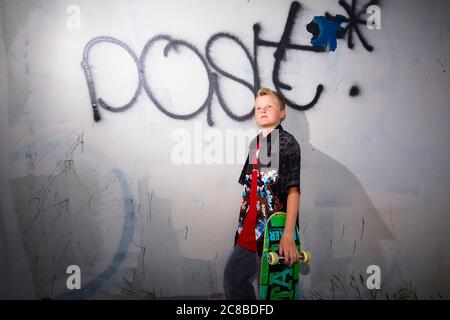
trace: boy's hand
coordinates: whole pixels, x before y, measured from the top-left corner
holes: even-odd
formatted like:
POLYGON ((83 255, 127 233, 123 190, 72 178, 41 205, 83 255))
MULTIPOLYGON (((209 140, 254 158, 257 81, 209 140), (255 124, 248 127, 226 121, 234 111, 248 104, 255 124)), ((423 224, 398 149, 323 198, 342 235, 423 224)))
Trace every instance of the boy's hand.
POLYGON ((279 255, 285 257, 285 264, 291 266, 297 261, 300 259, 300 255, 298 251, 295 243, 293 234, 288 233, 284 232, 280 242, 279 245, 279 255))

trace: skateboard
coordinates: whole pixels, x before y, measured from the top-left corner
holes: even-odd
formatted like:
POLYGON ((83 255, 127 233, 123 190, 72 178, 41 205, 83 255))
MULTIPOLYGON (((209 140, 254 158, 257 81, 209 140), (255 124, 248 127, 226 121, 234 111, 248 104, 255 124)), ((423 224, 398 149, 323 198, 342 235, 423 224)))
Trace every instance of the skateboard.
MULTIPOLYGON (((285 226, 286 218, 286 214, 282 212, 276 212, 268 218, 264 233, 264 242, 261 262, 259 290, 260 300, 296 300, 298 292, 299 268, 299 262, 296 262, 290 267, 284 263, 284 257, 278 255, 279 245, 285 226)), ((311 259, 311 254, 307 251, 301 251, 298 226, 294 233, 294 240, 300 253, 300 263, 309 263, 311 259)))

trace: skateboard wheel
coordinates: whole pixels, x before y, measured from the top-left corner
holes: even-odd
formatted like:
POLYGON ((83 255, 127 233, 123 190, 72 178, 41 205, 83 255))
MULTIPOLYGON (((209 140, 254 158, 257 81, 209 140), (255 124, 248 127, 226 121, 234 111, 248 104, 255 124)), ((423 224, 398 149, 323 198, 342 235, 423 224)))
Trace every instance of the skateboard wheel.
POLYGON ((267 258, 269 266, 270 265, 274 265, 278 264, 279 260, 279 257, 277 253, 275 252, 269 252, 267 258))
POLYGON ((301 251, 300 254, 300 262, 307 263, 309 263, 311 260, 311 255, 309 251, 301 251))

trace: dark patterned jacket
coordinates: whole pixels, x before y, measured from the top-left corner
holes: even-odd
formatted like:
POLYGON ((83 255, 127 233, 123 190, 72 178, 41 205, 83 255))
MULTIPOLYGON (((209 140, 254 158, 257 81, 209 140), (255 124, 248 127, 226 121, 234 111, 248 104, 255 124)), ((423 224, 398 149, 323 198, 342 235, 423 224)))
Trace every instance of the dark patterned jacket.
MULTIPOLYGON (((248 155, 253 155, 256 148, 256 144, 258 140, 260 145, 258 166, 257 201, 257 213, 255 233, 255 238, 257 242, 258 253, 261 257, 262 251, 265 225, 268 217, 274 213, 279 211, 286 212, 288 189, 293 186, 297 186, 300 193, 300 178, 301 152, 299 144, 293 136, 282 128, 281 123, 265 137, 261 133, 251 141, 248 155)), ((244 220, 249 210, 250 202, 250 190, 252 175, 252 163, 249 163, 249 156, 247 158, 238 181, 244 186, 242 197, 242 201, 240 209, 238 226, 235 237, 235 246, 242 229, 244 220)), ((298 224, 298 214, 297 216, 297 226, 298 224)))

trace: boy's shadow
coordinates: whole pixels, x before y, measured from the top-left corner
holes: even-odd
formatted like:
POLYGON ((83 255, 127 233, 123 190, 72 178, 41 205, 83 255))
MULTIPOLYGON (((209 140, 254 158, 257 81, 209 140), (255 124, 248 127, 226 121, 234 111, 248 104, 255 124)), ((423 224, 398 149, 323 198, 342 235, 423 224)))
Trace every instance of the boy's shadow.
MULTIPOLYGON (((310 265, 301 265, 301 298, 311 298, 307 290, 329 294, 333 283, 345 288, 349 288, 354 279, 360 281, 360 274, 365 280, 368 275, 366 271, 368 266, 377 265, 383 270, 388 270, 382 252, 381 241, 387 239, 393 239, 391 231, 385 224, 356 176, 344 166, 309 143, 309 125, 304 113, 292 112, 282 124, 283 128, 295 136, 301 147, 301 194, 299 215, 300 233, 303 249, 311 252, 312 257, 310 265)), ((342 296, 349 298, 354 297, 350 294, 342 296)), ((339 298, 333 294, 330 298, 339 298)))

